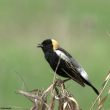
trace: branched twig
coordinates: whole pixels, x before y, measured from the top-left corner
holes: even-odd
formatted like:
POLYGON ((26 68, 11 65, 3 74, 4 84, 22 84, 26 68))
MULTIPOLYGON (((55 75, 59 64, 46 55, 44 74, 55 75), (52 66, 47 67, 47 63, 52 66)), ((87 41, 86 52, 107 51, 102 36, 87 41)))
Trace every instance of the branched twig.
POLYGON ((63 81, 58 79, 58 80, 55 81, 55 83, 50 85, 45 91, 37 90, 35 91, 34 89, 34 92, 27 92, 20 90, 19 89, 18 93, 24 96, 30 100, 32 103, 33 101, 33 106, 31 110, 54 110, 55 108, 55 103, 57 100, 59 104, 58 109, 59 110, 80 110, 79 107, 78 103, 70 93, 65 89, 64 84, 62 84, 63 81), (52 96, 51 92, 51 89, 53 89, 54 93, 52 96), (50 102, 47 97, 48 96, 52 97, 51 98, 50 102))

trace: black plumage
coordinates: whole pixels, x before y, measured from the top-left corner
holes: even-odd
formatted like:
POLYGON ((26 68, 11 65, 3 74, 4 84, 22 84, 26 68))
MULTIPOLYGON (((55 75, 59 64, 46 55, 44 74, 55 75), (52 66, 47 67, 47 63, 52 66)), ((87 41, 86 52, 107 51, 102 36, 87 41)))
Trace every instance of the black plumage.
POLYGON ((88 76, 84 69, 83 68, 69 53, 65 50, 61 48, 60 47, 57 41, 53 39, 48 39, 44 40, 40 45, 39 43, 38 47, 41 47, 44 53, 44 55, 46 59, 50 65, 54 72, 55 70, 57 74, 63 77, 72 79, 73 80, 80 84, 80 85, 84 87, 85 85, 86 84, 91 87, 92 87, 92 89, 97 93, 95 94, 99 94, 98 90, 92 85, 88 78, 88 76), (59 66, 58 64, 59 61, 59 66), (58 66, 58 68, 56 67, 58 66), (57 68, 57 71, 56 69, 57 68))

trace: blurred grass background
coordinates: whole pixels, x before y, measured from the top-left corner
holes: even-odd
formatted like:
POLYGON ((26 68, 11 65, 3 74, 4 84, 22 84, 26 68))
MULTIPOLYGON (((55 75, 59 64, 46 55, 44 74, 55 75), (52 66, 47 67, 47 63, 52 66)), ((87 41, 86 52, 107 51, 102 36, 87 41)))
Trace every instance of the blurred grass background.
MULTIPOLYGON (((110 63, 109 59, 110 53, 110 34, 109 36, 110 28, 110 0, 73 0, 60 0, 62 1, 54 0, 0 0, 0 106, 11 105, 25 107, 27 108, 30 107, 31 103, 21 96, 15 94, 15 90, 22 89, 23 81, 19 78, 22 77, 28 89, 31 90, 36 88, 41 89, 46 89, 52 81, 53 77, 52 71, 47 63, 44 59, 43 54, 41 50, 36 48, 36 45, 42 41, 47 38, 53 38, 59 41, 60 45, 71 53, 83 66, 89 75, 90 79, 97 88, 99 89, 107 73, 110 68, 110 63)), ((88 85, 84 88, 81 87, 73 81, 69 81, 66 85, 68 90, 73 94, 79 102, 83 110, 88 110, 94 99, 95 99, 96 95, 88 85)), ((109 102, 110 102, 110 98, 109 100, 105 105, 105 109, 110 108, 109 102)))

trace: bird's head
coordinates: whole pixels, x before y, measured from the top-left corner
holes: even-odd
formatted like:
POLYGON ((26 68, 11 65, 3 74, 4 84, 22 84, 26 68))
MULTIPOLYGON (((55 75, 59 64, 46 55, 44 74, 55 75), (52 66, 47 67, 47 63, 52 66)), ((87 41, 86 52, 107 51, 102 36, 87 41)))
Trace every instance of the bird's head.
POLYGON ((44 40, 41 44, 37 44, 39 45, 37 47, 43 48, 41 49, 45 52, 49 51, 53 51, 59 48, 59 44, 56 40, 52 39, 48 39, 44 40))

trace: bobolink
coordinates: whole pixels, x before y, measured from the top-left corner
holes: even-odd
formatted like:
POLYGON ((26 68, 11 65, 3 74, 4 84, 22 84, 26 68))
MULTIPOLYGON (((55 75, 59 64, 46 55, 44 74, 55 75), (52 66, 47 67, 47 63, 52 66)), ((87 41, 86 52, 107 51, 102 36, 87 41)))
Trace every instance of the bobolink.
POLYGON ((83 68, 69 53, 65 50, 60 47, 58 42, 56 40, 52 39, 48 39, 44 40, 41 44, 38 44, 38 47, 42 48, 42 49, 44 53, 44 55, 47 61, 50 65, 54 72, 55 70, 57 74, 63 77, 71 79, 75 81, 80 84, 80 85, 84 87, 85 85, 86 84, 91 87, 92 87, 92 89, 97 93, 95 94, 99 95, 99 93, 97 89, 92 85, 88 78, 88 76, 84 69, 83 68), (59 62, 59 66, 58 64, 59 62), (56 69, 57 67, 57 71, 56 69))

